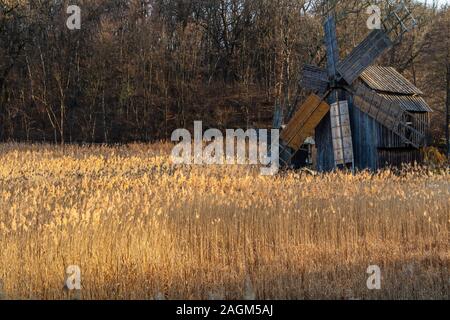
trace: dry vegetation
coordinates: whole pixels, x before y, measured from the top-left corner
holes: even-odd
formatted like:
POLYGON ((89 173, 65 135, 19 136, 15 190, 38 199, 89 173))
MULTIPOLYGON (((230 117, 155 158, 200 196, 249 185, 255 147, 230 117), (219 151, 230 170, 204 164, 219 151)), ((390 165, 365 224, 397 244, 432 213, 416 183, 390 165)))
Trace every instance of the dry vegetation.
POLYGON ((363 173, 354 176, 342 173, 314 176, 292 172, 275 177, 260 177, 259 171, 249 167, 172 167, 167 156, 167 145, 148 146, 134 145, 115 148, 99 147, 85 148, 73 147, 27 146, 7 144, 0 146, 0 268, 1 296, 5 298, 68 299, 63 289, 64 271, 69 264, 79 265, 82 270, 82 299, 177 298, 259 298, 406 299, 449 299, 449 278, 450 172, 434 173, 416 170, 404 175, 395 175, 388 171, 374 175, 363 173), (367 267, 373 264, 379 265, 383 271, 382 291, 370 291, 366 289, 367 267))

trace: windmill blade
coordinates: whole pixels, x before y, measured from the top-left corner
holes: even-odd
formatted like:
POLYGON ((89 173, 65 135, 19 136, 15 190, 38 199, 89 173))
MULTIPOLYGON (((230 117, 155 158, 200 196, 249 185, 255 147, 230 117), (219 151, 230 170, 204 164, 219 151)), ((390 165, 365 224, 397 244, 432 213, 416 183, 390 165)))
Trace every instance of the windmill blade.
POLYGON ((339 49, 337 40, 336 29, 336 24, 334 16, 330 15, 326 20, 324 25, 325 37, 325 42, 327 53, 327 65, 328 75, 331 77, 336 77, 337 73, 337 65, 339 62, 339 49))
POLYGON ((320 94, 322 94, 326 92, 329 86, 329 82, 328 75, 327 71, 315 66, 311 65, 305 65, 302 72, 302 77, 300 83, 303 88, 311 90, 320 94))
POLYGON ((353 143, 350 119, 349 106, 348 101, 338 101, 335 103, 331 104, 330 117, 331 115, 331 124, 333 145, 335 165, 336 167, 341 166, 345 166, 354 163, 353 143))
POLYGON ((360 84, 353 93, 355 105, 362 111, 366 113, 373 118, 402 138, 404 142, 410 144, 416 148, 420 148, 424 143, 426 138, 424 134, 414 128, 413 125, 409 124, 406 119, 410 119, 418 122, 419 120, 412 114, 404 110, 396 103, 383 98, 374 91, 367 88, 362 84, 360 84))
POLYGON ((281 133, 281 138, 285 145, 291 148, 295 151, 298 151, 304 143, 307 138, 313 135, 315 129, 326 115, 328 114, 330 107, 324 100, 324 99, 312 93, 299 109, 287 126, 281 133))
POLYGON ((393 41, 394 42, 400 40, 403 34, 412 30, 418 25, 416 20, 403 1, 402 1, 389 13, 386 19, 382 22, 384 29, 393 41))
POLYGON ((355 48, 348 57, 338 64, 337 70, 344 80, 350 85, 359 77, 361 73, 379 57, 382 53, 393 45, 392 42, 386 33, 382 30, 373 30, 366 39, 355 48))
POLYGON ((415 27, 417 23, 413 16, 404 3, 400 2, 392 12, 388 15, 386 19, 382 21, 383 28, 374 30, 355 48, 345 60, 338 64, 337 71, 346 82, 351 85, 367 67, 373 63, 382 53, 393 46, 393 44, 401 40, 404 33, 408 32, 415 27))

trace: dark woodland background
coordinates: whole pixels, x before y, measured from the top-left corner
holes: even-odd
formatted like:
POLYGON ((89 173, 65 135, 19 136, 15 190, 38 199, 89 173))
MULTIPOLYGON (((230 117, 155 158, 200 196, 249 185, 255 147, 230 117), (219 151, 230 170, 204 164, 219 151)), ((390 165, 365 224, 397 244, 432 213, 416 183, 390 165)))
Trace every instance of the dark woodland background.
MULTIPOLYGON (((301 67, 306 63, 325 64, 322 21, 326 11, 326 1, 318 0, 95 0, 76 1, 52 0, 0 0, 0 141, 40 141, 62 143, 117 143, 133 141, 152 141, 168 139, 175 128, 192 127, 194 120, 202 120, 206 126, 221 128, 270 127, 275 104, 280 104, 286 111, 296 106, 306 94, 298 85, 301 67), (80 5, 82 10, 82 29, 71 31, 66 26, 66 7, 71 4, 80 5)), ((424 91, 426 100, 435 111, 432 117, 432 140, 435 145, 445 146, 445 111, 450 79, 450 7, 439 8, 406 0, 419 23, 416 30, 406 35, 402 43, 381 58, 378 64, 393 66, 424 91)), ((347 55, 367 34, 366 0, 337 1, 338 31, 341 56, 347 55)), ((385 1, 370 1, 381 6, 385 15, 389 9, 385 1)))

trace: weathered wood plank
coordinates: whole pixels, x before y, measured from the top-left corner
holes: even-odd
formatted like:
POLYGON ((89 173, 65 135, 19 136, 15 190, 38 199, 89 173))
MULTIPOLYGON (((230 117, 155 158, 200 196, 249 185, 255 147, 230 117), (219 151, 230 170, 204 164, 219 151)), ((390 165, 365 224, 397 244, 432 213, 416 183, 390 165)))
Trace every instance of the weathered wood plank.
POLYGON ((361 74, 364 70, 376 60, 384 51, 392 46, 392 42, 383 30, 373 30, 350 54, 345 60, 338 64, 337 69, 340 74, 348 84, 352 84, 361 74))
POLYGON ((281 138, 285 143, 287 145, 296 151, 299 150, 307 138, 314 135, 314 131, 317 126, 330 110, 330 106, 318 96, 313 94, 311 95, 299 109, 287 126, 281 133, 281 138))
POLYGON ((315 66, 311 65, 305 65, 303 68, 302 75, 300 83, 303 88, 311 90, 320 93, 324 93, 328 89, 329 85, 329 81, 327 71, 315 66))
POLYGON ((389 101, 380 96, 375 92, 365 88, 363 85, 359 85, 355 97, 355 105, 370 116, 375 119, 384 126, 402 138, 405 142, 410 144, 416 148, 419 148, 423 143, 425 139, 425 135, 404 122, 408 115, 414 118, 412 115, 405 111, 397 104, 389 101))
POLYGON ((338 166, 340 165, 353 164, 354 160, 353 149, 352 134, 350 120, 349 110, 349 106, 347 101, 339 101, 331 105, 331 109, 330 113, 331 117, 331 123, 333 144, 335 165, 338 166))
POLYGON ((339 49, 337 40, 335 19, 333 14, 326 19, 324 26, 325 36, 325 41, 327 52, 327 63, 328 75, 333 77, 336 76, 337 70, 336 68, 339 61, 339 49))

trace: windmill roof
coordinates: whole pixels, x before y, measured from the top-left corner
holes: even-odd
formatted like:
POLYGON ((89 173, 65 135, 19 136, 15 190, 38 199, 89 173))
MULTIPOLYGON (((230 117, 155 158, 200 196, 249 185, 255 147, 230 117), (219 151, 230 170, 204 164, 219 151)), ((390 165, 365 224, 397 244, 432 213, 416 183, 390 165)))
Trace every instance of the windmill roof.
POLYGON ((388 93, 410 95, 423 95, 423 92, 415 86, 392 67, 370 66, 362 73, 360 77, 368 86, 374 90, 388 93))
POLYGON ((381 96, 388 100, 396 103, 402 108, 407 111, 412 112, 434 112, 428 105, 422 97, 415 95, 405 95, 387 94, 383 94, 377 93, 381 96))
POLYGON ((432 112, 432 110, 422 97, 423 92, 414 85, 392 67, 370 66, 361 74, 360 79, 369 87, 377 92, 377 94, 390 101, 398 103, 404 110, 411 112, 432 112))

